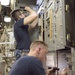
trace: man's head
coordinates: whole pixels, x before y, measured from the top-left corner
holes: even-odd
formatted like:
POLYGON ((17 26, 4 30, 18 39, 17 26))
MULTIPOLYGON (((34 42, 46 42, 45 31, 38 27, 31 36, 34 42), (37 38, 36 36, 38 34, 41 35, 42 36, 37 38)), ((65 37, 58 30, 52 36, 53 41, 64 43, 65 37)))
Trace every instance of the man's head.
POLYGON ((11 15, 15 21, 19 20, 20 18, 24 18, 25 16, 25 15, 21 9, 17 9, 13 11, 12 10, 11 15))
POLYGON ((46 44, 42 41, 35 41, 31 44, 30 49, 29 55, 34 56, 39 58, 42 62, 46 60, 46 55, 48 51, 48 47, 47 44, 46 44))

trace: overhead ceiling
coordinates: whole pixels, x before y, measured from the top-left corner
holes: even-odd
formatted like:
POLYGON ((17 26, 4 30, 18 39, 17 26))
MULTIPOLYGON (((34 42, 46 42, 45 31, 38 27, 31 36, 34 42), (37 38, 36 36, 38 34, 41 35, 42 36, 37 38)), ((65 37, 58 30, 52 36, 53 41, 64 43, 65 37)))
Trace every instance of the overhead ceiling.
POLYGON ((36 5, 37 1, 38 0, 16 0, 16 8, 20 6, 24 6, 23 7, 27 5, 29 6, 32 5, 36 5))
POLYGON ((23 4, 32 5, 36 5, 37 0, 16 0, 18 3, 23 4))

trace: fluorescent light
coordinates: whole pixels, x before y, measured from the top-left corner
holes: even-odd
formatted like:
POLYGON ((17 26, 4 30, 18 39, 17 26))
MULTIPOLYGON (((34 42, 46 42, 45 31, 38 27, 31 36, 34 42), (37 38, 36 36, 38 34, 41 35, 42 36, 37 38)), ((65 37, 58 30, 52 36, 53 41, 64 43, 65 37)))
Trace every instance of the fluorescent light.
POLYGON ((4 21, 7 22, 11 22, 11 17, 4 17, 4 21))
POLYGON ((44 11, 44 7, 41 5, 37 13, 38 15, 43 9, 44 11))
POLYGON ((5 6, 9 5, 10 1, 11 0, 0 0, 1 1, 1 5, 4 5, 5 6))
POLYGON ((0 44, 14 44, 14 42, 0 42, 0 44))
POLYGON ((42 0, 37 0, 37 5, 42 5, 40 4, 44 1, 42 0))

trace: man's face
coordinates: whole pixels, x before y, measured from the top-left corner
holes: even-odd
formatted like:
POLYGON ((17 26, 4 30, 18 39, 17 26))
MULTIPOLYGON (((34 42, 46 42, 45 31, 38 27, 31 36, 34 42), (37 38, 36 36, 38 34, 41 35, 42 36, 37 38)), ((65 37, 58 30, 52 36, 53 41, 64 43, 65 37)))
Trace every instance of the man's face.
POLYGON ((20 18, 25 18, 25 15, 23 11, 20 11, 20 18))

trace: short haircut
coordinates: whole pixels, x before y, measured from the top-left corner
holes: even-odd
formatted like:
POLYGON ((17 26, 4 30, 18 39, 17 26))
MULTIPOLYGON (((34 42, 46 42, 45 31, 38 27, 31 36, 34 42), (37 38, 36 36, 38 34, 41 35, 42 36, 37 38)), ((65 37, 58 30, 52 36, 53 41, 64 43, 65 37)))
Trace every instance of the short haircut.
POLYGON ((30 48, 30 49, 35 46, 43 45, 47 47, 49 46, 43 41, 35 41, 31 43, 30 48))
POLYGON ((15 21, 17 21, 19 17, 20 13, 21 15, 20 11, 23 11, 21 9, 17 9, 13 11, 12 10, 11 15, 15 21))

